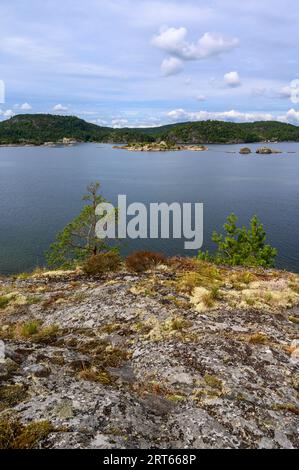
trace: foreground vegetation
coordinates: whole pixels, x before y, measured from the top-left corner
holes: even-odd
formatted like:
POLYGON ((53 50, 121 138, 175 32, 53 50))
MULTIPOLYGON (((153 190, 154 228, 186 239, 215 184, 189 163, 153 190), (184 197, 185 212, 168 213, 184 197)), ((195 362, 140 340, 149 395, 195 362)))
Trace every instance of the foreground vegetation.
POLYGON ((33 144, 38 145, 48 142, 62 142, 63 138, 67 138, 81 142, 108 142, 123 143, 138 142, 147 143, 164 141, 171 145, 183 144, 232 143, 245 143, 267 141, 299 141, 299 126, 274 121, 247 123, 237 123, 218 121, 211 121, 191 122, 168 125, 154 128, 130 128, 116 129, 95 125, 73 116, 61 116, 46 114, 24 114, 15 116, 7 120, 0 122, 0 144, 4 145, 11 144, 33 144))

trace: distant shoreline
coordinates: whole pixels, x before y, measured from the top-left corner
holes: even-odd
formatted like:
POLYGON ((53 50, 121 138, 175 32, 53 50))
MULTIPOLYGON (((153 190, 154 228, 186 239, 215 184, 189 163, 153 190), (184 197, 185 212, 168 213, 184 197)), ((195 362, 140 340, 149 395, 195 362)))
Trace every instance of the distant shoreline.
MULTIPOLYGON (((118 143, 113 142, 81 141, 82 142, 78 141, 66 144, 61 142, 41 143, 40 144, 34 143, 18 143, 0 144, 0 148, 27 148, 31 147, 54 148, 60 148, 71 147, 84 144, 107 145, 111 145, 115 150, 119 149, 131 151, 142 151, 137 148, 133 150, 133 145, 141 146, 144 144, 136 143, 126 143, 122 142, 118 143)), ((246 144, 247 146, 254 145, 277 145, 286 143, 299 144, 299 141, 286 140, 284 141, 277 141, 273 142, 263 141, 258 141, 249 143, 243 142, 224 142, 226 143, 221 142, 205 143, 204 144, 184 143, 179 144, 175 147, 181 147, 179 148, 170 148, 166 150, 170 151, 177 151, 192 150, 203 151, 208 150, 207 145, 223 145, 228 146, 232 145, 241 146, 246 144)), ((149 145, 147 142, 145 145, 149 145)), ((153 151, 152 149, 147 151, 153 151)), ((161 151, 160 149, 155 151, 161 151)))

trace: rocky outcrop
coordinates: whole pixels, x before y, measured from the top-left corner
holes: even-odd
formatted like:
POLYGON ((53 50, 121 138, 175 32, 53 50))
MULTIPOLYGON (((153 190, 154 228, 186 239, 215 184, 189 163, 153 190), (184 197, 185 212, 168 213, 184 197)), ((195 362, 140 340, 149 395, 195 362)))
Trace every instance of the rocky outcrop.
POLYGON ((43 430, 33 447, 68 448, 294 448, 299 446, 298 433, 299 352, 298 329, 299 309, 298 276, 274 271, 227 270, 199 264, 192 266, 178 264, 174 267, 162 266, 151 272, 136 275, 125 271, 102 278, 85 278, 80 272, 43 274, 25 279, 1 279, 0 343, 0 428, 5 419, 18 420, 25 426, 44 421, 43 430), (218 288, 211 287, 216 278, 218 288))
POLYGON ((241 148, 239 152, 241 154, 251 154, 251 149, 247 147, 243 147, 245 148, 241 148))
POLYGON ((257 155, 258 154, 277 154, 281 153, 281 151, 276 149, 272 149, 267 147, 262 147, 256 150, 257 155))
POLYGON ((122 149, 130 151, 141 152, 154 152, 177 151, 187 150, 192 151, 205 151, 209 149, 203 145, 190 145, 170 144, 163 141, 159 143, 133 143, 122 146, 115 146, 114 148, 118 149, 122 149))

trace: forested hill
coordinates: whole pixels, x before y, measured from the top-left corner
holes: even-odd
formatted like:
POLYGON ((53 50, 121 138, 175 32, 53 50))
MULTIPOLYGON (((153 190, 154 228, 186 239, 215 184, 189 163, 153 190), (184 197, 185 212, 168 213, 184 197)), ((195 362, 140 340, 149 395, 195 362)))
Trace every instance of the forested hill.
POLYGON ((115 129, 96 125, 73 116, 65 116, 46 114, 21 114, 0 122, 0 144, 24 144, 28 143, 39 144, 47 142, 59 142, 65 137, 79 141, 86 142, 151 142, 164 140, 168 142, 179 143, 245 143, 267 141, 299 141, 299 126, 274 121, 247 123, 236 123, 220 121, 205 121, 174 124, 153 128, 131 128, 115 129))

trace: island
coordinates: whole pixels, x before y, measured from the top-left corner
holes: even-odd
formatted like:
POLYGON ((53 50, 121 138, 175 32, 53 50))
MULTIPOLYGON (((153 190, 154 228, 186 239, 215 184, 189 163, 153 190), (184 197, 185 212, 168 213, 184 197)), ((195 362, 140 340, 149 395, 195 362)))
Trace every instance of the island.
POLYGON ((186 145, 170 143, 163 141, 159 142, 149 143, 132 143, 120 146, 115 146, 112 148, 118 149, 122 149, 135 152, 139 151, 144 152, 156 152, 177 151, 181 151, 185 150, 192 151, 204 151, 208 150, 208 147, 201 145, 186 145))
POLYGON ((281 151, 277 149, 273 149, 266 147, 262 147, 256 150, 257 155, 258 154, 278 154, 282 153, 281 151))
MULTIPOLYGON (((261 147, 257 149, 255 153, 258 154, 266 155, 269 154, 280 154, 283 152, 280 150, 267 147, 261 147)), ((251 154, 252 153, 251 149, 247 147, 244 147, 240 149, 239 153, 245 155, 251 154)))

